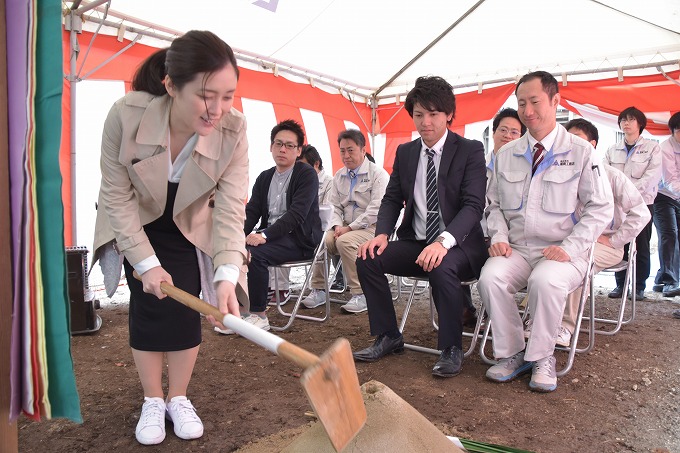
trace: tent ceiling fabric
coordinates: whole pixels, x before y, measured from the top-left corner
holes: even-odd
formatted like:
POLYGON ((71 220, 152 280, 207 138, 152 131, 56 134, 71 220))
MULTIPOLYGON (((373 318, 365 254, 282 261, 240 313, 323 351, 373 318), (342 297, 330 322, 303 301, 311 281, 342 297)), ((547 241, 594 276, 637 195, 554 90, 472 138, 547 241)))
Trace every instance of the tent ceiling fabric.
MULTIPOLYGON (((401 74, 380 95, 392 97, 409 91, 418 75, 439 74, 456 86, 517 77, 538 68, 555 73, 576 71, 595 72, 599 69, 675 61, 675 65, 666 65, 666 71, 676 70, 680 54, 680 2, 676 0, 647 0, 643 5, 633 0, 573 0, 559 3, 542 0, 462 0, 452 1, 430 0, 390 0, 386 1, 346 0, 321 0, 310 2, 291 0, 236 0, 228 2, 205 0, 155 2, 134 0, 112 0, 110 9, 184 33, 191 29, 206 29, 215 32, 233 47, 346 81, 347 87, 369 95, 388 80, 469 10, 479 4, 470 14, 401 74)), ((573 80, 593 78, 590 74, 573 80)), ((645 73, 657 73, 652 66, 645 73)), ((132 39, 136 34, 128 33, 126 37, 132 39)), ((611 71, 601 77, 612 77, 611 71)))

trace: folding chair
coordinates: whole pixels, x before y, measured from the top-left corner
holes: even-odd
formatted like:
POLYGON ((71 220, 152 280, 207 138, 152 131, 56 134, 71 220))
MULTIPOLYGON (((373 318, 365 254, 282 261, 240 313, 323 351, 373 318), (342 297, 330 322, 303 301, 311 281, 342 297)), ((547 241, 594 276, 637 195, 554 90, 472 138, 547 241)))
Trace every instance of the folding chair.
MULTIPOLYGON (((278 311, 281 315, 289 318, 287 323, 283 326, 275 326, 270 324, 271 329, 278 331, 283 331, 288 329, 296 318, 319 322, 325 322, 330 316, 330 299, 328 296, 325 305, 325 312, 324 316, 319 317, 307 315, 299 315, 298 312, 305 293, 310 287, 311 283, 314 265, 318 263, 323 266, 325 290, 329 295, 328 256, 324 238, 322 238, 315 250, 311 259, 292 261, 273 266, 270 268, 284 268, 305 267, 305 279, 298 295, 291 295, 290 299, 295 301, 293 308, 290 312, 286 312, 282 307, 278 287, 278 280, 275 278, 275 288, 276 306, 278 311)), ((330 223, 331 211, 331 206, 321 205, 319 209, 323 232, 327 230, 330 223)))
MULTIPOLYGON (((338 258, 337 265, 333 272, 330 276, 329 281, 335 281, 337 274, 342 271, 342 260, 338 258)), ((345 278, 343 278, 343 285, 341 290, 339 289, 329 289, 329 292, 332 293, 340 294, 344 293, 347 289, 347 282, 345 278)), ((342 301, 343 303, 346 301, 342 301)))
MULTIPOLYGON (((615 324, 614 328, 610 330, 594 329, 595 334, 610 335, 614 335, 620 330, 622 326, 633 321, 635 317, 636 299, 636 295, 635 291, 631 291, 630 298, 630 315, 625 321, 624 318, 628 292, 631 286, 636 284, 636 244, 634 239, 629 244, 629 254, 628 261, 624 260, 612 267, 600 271, 605 272, 612 273, 625 270, 626 274, 624 281, 623 291, 619 307, 618 315, 615 319, 605 318, 600 318, 592 316, 596 323, 615 324)), ((591 298, 594 298, 594 291, 591 290, 591 298)), ((591 280, 591 289, 593 288, 593 283, 591 280)), ((593 301, 590 306, 595 306, 593 301)))
MULTIPOLYGON (((430 311, 430 318, 434 329, 438 330, 439 328, 435 319, 435 314, 436 310, 434 304, 428 277, 408 277, 409 280, 412 280, 410 293, 399 326, 399 331, 403 334, 404 329, 416 294, 422 293, 427 289, 429 293, 430 311), (418 284, 425 282, 424 286, 418 284)), ((482 323, 482 317, 478 317, 477 323, 473 333, 462 332, 465 337, 472 337, 471 344, 464 354, 466 358, 473 352, 482 323)), ((441 351, 436 349, 405 343, 404 347, 411 350, 427 353, 435 355, 440 355, 441 351)), ((461 286, 470 286, 477 282, 475 278, 474 280, 461 281, 461 286)))
MULTIPOLYGON (((556 373, 559 378, 565 375, 571 370, 573 365, 575 354, 589 352, 594 346, 594 324, 593 320, 594 306, 593 287, 592 283, 593 275, 594 244, 590 249, 587 269, 583 279, 581 296, 578 311, 576 324, 569 347, 556 346, 554 350, 568 351, 567 360, 565 366, 556 373), (584 331, 589 333, 587 346, 580 348, 578 346, 578 339, 586 301, 588 298, 590 301, 590 328, 584 331), (590 282, 590 287, 591 297, 588 297, 587 286, 590 282)), ((491 321, 490 318, 486 324, 480 345, 479 354, 483 361, 490 365, 494 365, 499 362, 486 356, 485 349, 487 340, 492 339, 489 335, 491 327, 491 321)), ((485 313, 485 308, 482 304, 478 320, 482 319, 485 313)))

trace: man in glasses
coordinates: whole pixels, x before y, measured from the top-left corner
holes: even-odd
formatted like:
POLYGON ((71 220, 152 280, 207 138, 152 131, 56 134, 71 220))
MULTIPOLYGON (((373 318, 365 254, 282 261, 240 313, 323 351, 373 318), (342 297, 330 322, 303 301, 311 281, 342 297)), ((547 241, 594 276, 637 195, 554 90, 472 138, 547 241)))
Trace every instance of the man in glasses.
POLYGON ((516 110, 512 108, 503 108, 494 118, 492 124, 493 151, 492 155, 495 156, 499 149, 506 144, 521 137, 526 131, 526 127, 521 122, 518 114, 516 110))
MULTIPOLYGON (((526 127, 521 122, 518 114, 516 110, 512 108, 504 108, 494 118, 492 124, 492 131, 493 147, 492 151, 487 154, 487 189, 491 178, 491 173, 493 172, 497 151, 504 145, 521 137, 526 131, 526 127)), ((486 218, 482 218, 482 227, 487 238, 486 218)))
MULTIPOLYGON (((248 285, 250 304, 250 312, 244 314, 244 320, 265 330, 271 329, 265 313, 268 301, 269 266, 295 260, 309 259, 322 238, 322 233, 317 194, 318 190, 318 178, 313 168, 305 163, 296 161, 304 141, 304 132, 300 124, 292 120, 284 120, 272 129, 270 151, 276 166, 262 172, 255 181, 251 196, 246 206, 246 218, 244 226, 247 248, 250 254, 250 260, 248 274, 248 285)), ((231 329, 217 330, 224 334, 232 334, 231 329)))

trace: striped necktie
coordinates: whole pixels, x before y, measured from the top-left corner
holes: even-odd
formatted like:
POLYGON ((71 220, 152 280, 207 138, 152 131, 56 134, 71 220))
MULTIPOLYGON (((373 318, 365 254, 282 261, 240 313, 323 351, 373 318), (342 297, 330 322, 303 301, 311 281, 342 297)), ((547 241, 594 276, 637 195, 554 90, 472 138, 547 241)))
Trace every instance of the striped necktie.
POLYGON ((439 208, 437 188, 437 178, 436 171, 433 159, 434 154, 434 150, 428 149, 426 150, 427 156, 426 189, 426 205, 427 209, 426 230, 426 241, 428 244, 433 242, 439 235, 439 208))
POLYGON ((538 166, 542 161, 544 156, 543 157, 544 146, 539 142, 538 142, 534 145, 533 150, 532 176, 534 175, 538 166))

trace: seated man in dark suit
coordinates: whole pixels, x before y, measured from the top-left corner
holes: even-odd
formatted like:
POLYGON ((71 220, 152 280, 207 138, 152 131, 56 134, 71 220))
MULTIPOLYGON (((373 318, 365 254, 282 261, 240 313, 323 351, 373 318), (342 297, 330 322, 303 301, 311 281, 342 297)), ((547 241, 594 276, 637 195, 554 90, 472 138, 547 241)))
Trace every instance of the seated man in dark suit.
MULTIPOLYGON (((284 120, 272 129, 270 138, 271 142, 270 152, 276 165, 260 174, 254 184, 251 197, 246 205, 246 218, 244 228, 250 259, 248 274, 248 286, 250 302, 250 313, 244 314, 244 320, 265 330, 271 329, 265 313, 268 302, 269 266, 291 261, 311 258, 323 235, 319 213, 317 193, 319 184, 317 174, 311 166, 303 162, 296 161, 304 141, 304 132, 300 124, 292 120, 284 120), (259 224, 257 231, 252 231, 259 224)), ((219 333, 232 334, 230 329, 221 330, 215 328, 219 333)))
POLYGON ((464 294, 460 282, 478 275, 487 255, 480 223, 485 203, 486 172, 483 146, 480 142, 466 139, 448 130, 455 113, 455 98, 450 84, 440 77, 420 77, 406 98, 405 106, 422 138, 398 146, 391 176, 378 215, 375 238, 362 245, 358 253, 357 266, 359 278, 367 302, 371 333, 377 337, 373 345, 354 354, 355 360, 373 362, 390 353, 401 353, 404 348, 403 338, 399 330, 386 274, 406 276, 428 276, 439 317, 438 347, 442 352, 432 371, 434 376, 449 377, 457 375, 462 367, 462 318, 464 294), (404 213, 397 241, 388 242, 403 207, 404 213))

